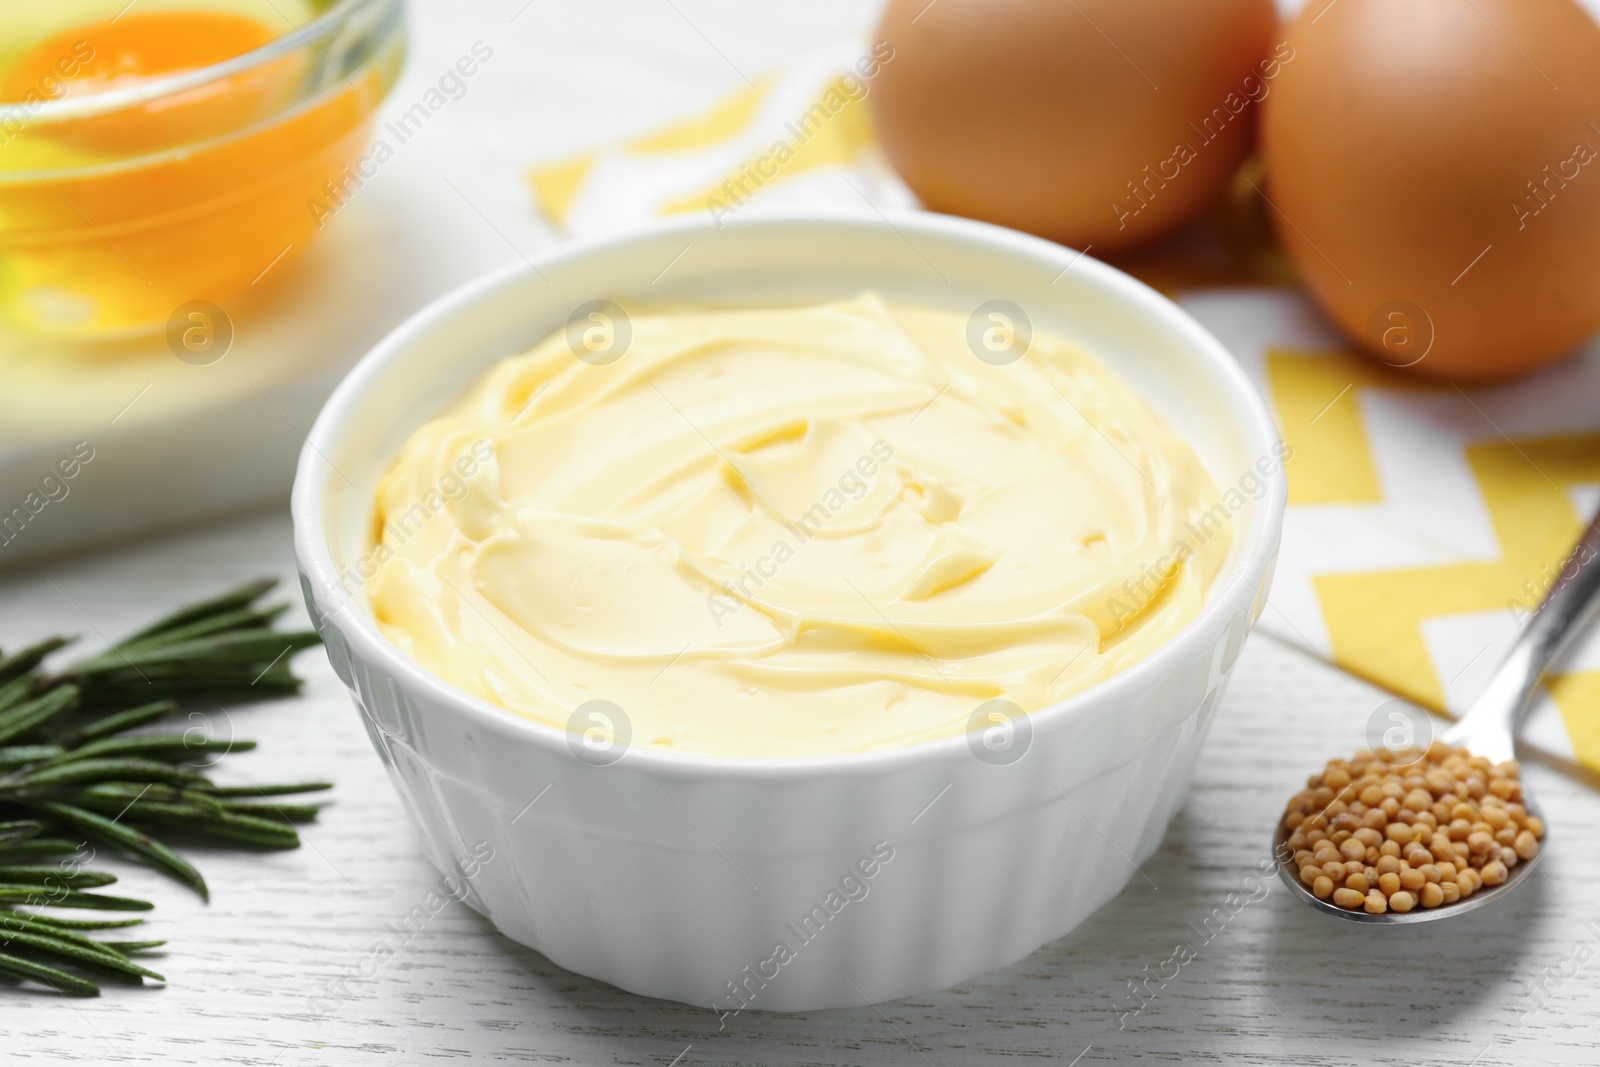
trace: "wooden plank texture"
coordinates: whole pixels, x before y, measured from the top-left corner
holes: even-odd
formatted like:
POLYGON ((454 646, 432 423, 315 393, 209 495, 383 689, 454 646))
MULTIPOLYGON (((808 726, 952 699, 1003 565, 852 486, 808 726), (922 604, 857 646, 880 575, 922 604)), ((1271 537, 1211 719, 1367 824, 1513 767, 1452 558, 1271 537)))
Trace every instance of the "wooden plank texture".
MULTIPOLYGON (((1043 1057, 1072 1062, 1303 1064, 1593 1064, 1593 1018, 1600 1009, 1600 911, 1591 888, 1600 878, 1600 857, 1581 843, 1600 838, 1600 793, 1538 765, 1527 771, 1552 820, 1552 838, 1540 875, 1514 897, 1451 922, 1378 930, 1335 924, 1294 903, 1277 881, 1257 879, 1276 808, 1319 757, 1356 748, 1380 693, 1260 637, 1249 644, 1205 752, 1191 798, 1144 874, 1079 930, 1021 962, 951 990, 880 1006, 793 1016, 745 1013, 720 1026, 713 1012, 635 997, 567 972, 501 936, 467 907, 453 902, 403 937, 394 929, 437 885, 354 711, 319 652, 297 661, 310 683, 302 700, 211 712, 212 728, 260 740, 259 751, 226 758, 222 771, 241 780, 331 778, 337 803, 307 830, 303 849, 281 854, 190 848, 214 888, 210 906, 153 872, 112 860, 128 892, 158 901, 150 932, 172 942, 157 966, 171 978, 165 989, 109 985, 100 1000, 73 1001, 36 989, 1 990, 0 1038, 6 1062, 337 1065, 444 1061, 678 1064, 965 1064, 1043 1057), (1138 1013, 1127 983, 1147 975, 1173 976, 1138 1013), (1181 966, 1165 963, 1183 943, 1199 953, 1181 966), (1226 912, 1230 892, 1253 900, 1226 912)), ((264 572, 281 576, 295 595, 288 518, 278 513, 10 576, 0 582, 0 646, 54 630, 111 636, 194 596, 264 572)))

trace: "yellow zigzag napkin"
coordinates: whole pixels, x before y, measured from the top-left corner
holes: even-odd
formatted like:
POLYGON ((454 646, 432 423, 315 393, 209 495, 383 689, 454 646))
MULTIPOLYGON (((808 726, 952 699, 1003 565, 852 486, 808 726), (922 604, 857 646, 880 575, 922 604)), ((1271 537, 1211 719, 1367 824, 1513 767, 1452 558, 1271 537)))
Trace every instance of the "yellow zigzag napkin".
POLYGON ((704 112, 643 137, 530 169, 527 177, 538 207, 555 229, 573 235, 603 232, 663 216, 704 210, 725 219, 756 199, 765 207, 845 204, 914 207, 917 202, 882 160, 864 102, 874 75, 888 53, 885 45, 874 50, 851 42, 825 50, 808 61, 772 74, 720 101, 704 112))

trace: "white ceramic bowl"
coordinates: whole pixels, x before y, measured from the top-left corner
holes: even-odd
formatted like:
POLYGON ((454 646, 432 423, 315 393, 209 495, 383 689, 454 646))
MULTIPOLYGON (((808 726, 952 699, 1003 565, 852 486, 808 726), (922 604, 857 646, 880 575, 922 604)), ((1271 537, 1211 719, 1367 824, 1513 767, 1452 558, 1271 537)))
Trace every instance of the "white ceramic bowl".
POLYGON ((1286 492, 1275 429, 1255 390, 1222 346, 1174 304, 1126 275, 1068 249, 1002 228, 930 214, 811 213, 739 217, 721 228, 699 217, 561 249, 483 279, 423 310, 366 355, 325 406, 301 456, 293 497, 297 557, 310 610, 436 866, 460 881, 467 900, 507 935, 572 970, 640 994, 726 1010, 812 1010, 881 1001, 943 988, 1019 959, 1068 932, 1118 892, 1156 847, 1184 795, 1219 698, 1271 579, 1286 492), (1196 449, 1221 488, 1263 486, 1229 514, 1233 552, 1202 613, 1169 644, 1101 686, 1029 716, 1031 742, 1016 762, 995 766, 962 736, 860 756, 784 761, 723 759, 635 748, 604 768, 574 758, 567 733, 463 694, 420 668, 381 635, 352 573, 368 547, 375 483, 408 435, 493 364, 561 327, 576 307, 597 298, 682 299, 720 304, 837 298, 871 288, 893 299, 969 311, 995 297, 1015 302, 1038 327, 1080 342, 1133 385, 1196 449))

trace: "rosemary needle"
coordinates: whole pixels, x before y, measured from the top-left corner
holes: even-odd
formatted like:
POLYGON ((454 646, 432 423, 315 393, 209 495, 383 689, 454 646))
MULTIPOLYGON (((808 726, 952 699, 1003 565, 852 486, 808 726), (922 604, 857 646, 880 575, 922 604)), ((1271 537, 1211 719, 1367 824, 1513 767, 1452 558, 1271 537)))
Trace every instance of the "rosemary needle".
POLYGON ((297 693, 301 684, 287 664, 294 653, 319 642, 316 633, 272 629, 286 606, 257 604, 276 584, 264 578, 171 613, 103 651, 51 674, 44 663, 74 639, 54 636, 0 658, 0 974, 44 985, 64 995, 94 996, 100 989, 89 973, 107 972, 137 981, 166 979, 130 959, 130 954, 159 948, 162 940, 97 940, 88 933, 131 926, 143 920, 62 916, 51 909, 127 912, 152 909, 147 901, 93 891, 116 882, 115 876, 82 867, 92 845, 112 847, 168 874, 207 898, 207 885, 197 869, 148 830, 158 827, 263 848, 295 848, 300 842, 294 823, 315 818, 320 805, 270 800, 331 788, 324 782, 219 786, 194 764, 254 748, 254 741, 206 739, 196 731, 129 734, 173 715, 186 699, 262 700, 297 693))

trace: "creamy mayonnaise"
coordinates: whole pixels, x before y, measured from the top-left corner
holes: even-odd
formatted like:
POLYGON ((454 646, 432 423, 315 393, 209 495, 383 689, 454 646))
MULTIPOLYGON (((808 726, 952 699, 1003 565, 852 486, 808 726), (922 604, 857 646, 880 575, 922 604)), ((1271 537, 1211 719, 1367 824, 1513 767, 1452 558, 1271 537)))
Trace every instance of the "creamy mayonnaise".
POLYGON ((1098 683, 1147 655, 1195 617, 1227 553, 1228 530, 1208 515, 1218 491, 1196 456, 1135 394, 1080 349, 1036 330, 1023 358, 1002 366, 975 357, 964 314, 887 304, 872 294, 816 307, 634 311, 627 347, 612 362, 576 359, 567 330, 496 366, 445 413, 415 432, 379 487, 372 553, 363 561, 371 603, 386 636, 430 671, 470 693, 563 729, 588 701, 609 700, 628 717, 632 745, 736 757, 789 758, 859 752, 962 733, 978 706, 1000 698, 1031 712, 1098 683))

